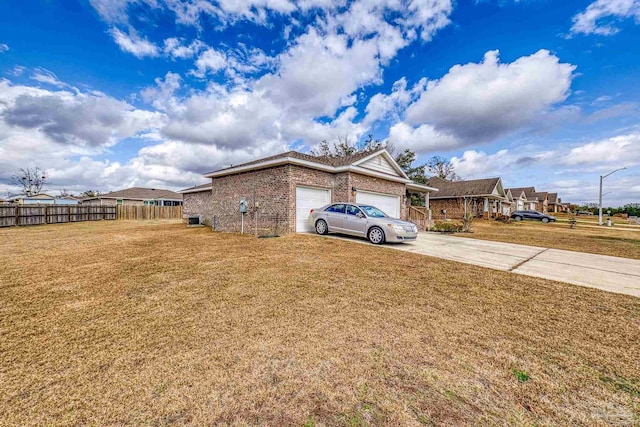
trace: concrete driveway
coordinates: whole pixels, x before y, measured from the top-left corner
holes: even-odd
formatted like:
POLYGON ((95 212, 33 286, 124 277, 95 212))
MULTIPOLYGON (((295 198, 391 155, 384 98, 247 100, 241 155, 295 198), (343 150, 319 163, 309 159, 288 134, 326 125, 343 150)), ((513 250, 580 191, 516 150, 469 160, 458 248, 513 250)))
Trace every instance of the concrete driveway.
MULTIPOLYGON (((388 244, 383 247, 451 260, 514 273, 548 279, 640 297, 640 260, 636 260, 623 258, 530 246, 457 237, 433 233, 421 233, 416 242, 400 244, 388 244)), ((356 242, 369 243, 360 239, 331 235, 331 237, 343 238, 356 242)))

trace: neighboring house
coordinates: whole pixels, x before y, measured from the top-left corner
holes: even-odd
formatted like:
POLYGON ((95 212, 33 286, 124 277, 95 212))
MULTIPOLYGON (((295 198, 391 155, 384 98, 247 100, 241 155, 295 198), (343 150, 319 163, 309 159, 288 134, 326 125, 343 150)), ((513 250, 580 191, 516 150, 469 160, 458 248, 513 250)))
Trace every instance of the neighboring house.
POLYGON ((92 197, 85 198, 81 201, 83 205, 127 205, 150 206, 180 206, 183 202, 183 195, 176 192, 164 189, 134 187, 129 189, 120 190, 92 197))
POLYGON ((516 210, 534 210, 538 211, 538 199, 536 195, 535 187, 525 187, 521 188, 512 188, 510 189, 513 195, 517 194, 524 193, 525 197, 525 202, 523 208, 519 208, 516 210))
POLYGON ((251 220, 252 226, 262 229, 276 227, 280 233, 311 231, 307 221, 310 210, 334 202, 350 202, 370 204, 376 206, 391 216, 406 219, 412 193, 425 195, 425 206, 429 205, 429 193, 437 190, 429 186, 412 182, 387 151, 383 149, 373 152, 361 153, 344 157, 314 156, 292 151, 234 166, 205 174, 211 183, 179 191, 184 195, 184 217, 201 215, 207 224, 213 224, 216 230, 232 232, 241 231, 242 215, 239 210, 240 200, 247 201, 248 212, 244 220, 251 220))
POLYGON ((558 193, 548 193, 548 211, 552 213, 565 212, 565 209, 560 198, 558 197, 558 193))
POLYGON ((41 194, 30 196, 20 195, 12 197, 9 201, 16 204, 21 205, 78 205, 78 200, 72 197, 67 196, 61 197, 57 197, 42 193, 41 194))
POLYGON ((515 211, 529 209, 529 206, 527 202, 527 198, 525 193, 523 189, 514 188, 510 188, 505 191, 512 197, 513 203, 511 213, 515 211))
POLYGON ((460 181, 449 181, 436 177, 428 179, 428 185, 437 188, 438 192, 430 197, 430 207, 432 211, 432 219, 439 219, 449 218, 462 219, 466 213, 471 212, 475 217, 491 218, 506 214, 503 212, 510 212, 512 203, 508 198, 500 178, 494 178, 460 181))
POLYGON ((538 200, 537 207, 537 211, 547 215, 548 211, 548 193, 546 192, 537 192, 533 194, 537 199, 538 200))

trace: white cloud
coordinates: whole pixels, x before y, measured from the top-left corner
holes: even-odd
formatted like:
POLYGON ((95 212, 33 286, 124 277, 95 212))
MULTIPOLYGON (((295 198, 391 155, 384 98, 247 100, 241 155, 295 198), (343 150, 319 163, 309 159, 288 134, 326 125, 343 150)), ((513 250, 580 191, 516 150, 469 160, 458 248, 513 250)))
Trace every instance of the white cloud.
MULTIPOLYGON (((62 88, 63 87, 68 87, 67 84, 59 80, 57 76, 52 72, 43 68, 39 67, 34 70, 34 74, 30 78, 34 80, 43 83, 62 88)), ((25 69, 23 68, 20 73, 25 69)))
POLYGON ((10 50, 9 46, 7 44, 1 43, 0 44, 0 53, 6 52, 6 51, 10 50))
POLYGON ((640 23, 640 0, 596 0, 588 6, 585 10, 573 17, 573 25, 571 29, 571 34, 594 34, 608 36, 615 34, 620 31, 614 24, 618 21, 625 19, 631 18, 635 19, 636 23, 640 23))
POLYGON ((195 63, 197 69, 192 71, 192 74, 198 77, 203 77, 210 73, 214 73, 224 69, 227 67, 227 59, 225 54, 212 48, 209 48, 200 54, 195 63))
POLYGON ((554 151, 542 150, 538 147, 520 146, 512 149, 503 149, 491 154, 478 150, 467 150, 460 156, 451 157, 451 162, 457 174, 466 179, 475 179, 491 177, 503 177, 505 186, 519 186, 516 182, 522 183, 523 177, 525 181, 534 175, 536 182, 525 183, 529 186, 534 186, 540 183, 541 178, 535 168, 545 165, 557 165, 557 155, 554 151))
POLYGON ((471 63, 452 67, 446 75, 440 79, 428 82, 426 90, 417 101, 408 107, 405 120, 412 125, 430 124, 440 131, 448 132, 470 144, 492 140, 530 125, 542 114, 549 113, 554 106, 562 102, 568 97, 573 73, 576 67, 570 64, 560 63, 559 58, 544 49, 532 55, 521 57, 511 63, 499 63, 497 50, 487 52, 482 63, 471 63))
POLYGON ((148 57, 155 57, 159 55, 159 49, 155 44, 139 36, 135 30, 130 29, 129 34, 123 32, 116 28, 112 28, 109 32, 118 46, 119 46, 122 51, 130 53, 139 58, 148 57))
POLYGON ((416 128, 402 122, 400 122, 393 125, 390 129, 387 141, 399 149, 410 149, 418 154, 426 153, 441 150, 452 150, 462 145, 460 141, 450 134, 439 131, 429 124, 421 125, 416 128))
POLYGON ((611 166, 615 165, 620 167, 640 164, 640 134, 633 133, 631 134, 621 135, 598 141, 591 142, 574 148, 563 158, 562 162, 567 165, 586 165, 590 164, 611 166))
POLYGON ((206 44, 201 41, 196 39, 189 44, 183 44, 183 41, 177 38, 166 38, 164 42, 163 52, 173 59, 186 59, 191 58, 198 54, 202 49, 206 48, 206 44))
POLYGON ((0 112, 0 121, 6 126, 4 135, 0 135, 0 142, 10 135, 19 135, 21 131, 29 132, 34 131, 44 139, 61 144, 82 147, 107 147, 115 145, 119 140, 133 136, 146 129, 161 126, 163 119, 162 114, 143 110, 139 110, 128 104, 102 94, 61 91, 56 92, 12 84, 3 79, 0 83, 0 105, 4 106, 0 112))

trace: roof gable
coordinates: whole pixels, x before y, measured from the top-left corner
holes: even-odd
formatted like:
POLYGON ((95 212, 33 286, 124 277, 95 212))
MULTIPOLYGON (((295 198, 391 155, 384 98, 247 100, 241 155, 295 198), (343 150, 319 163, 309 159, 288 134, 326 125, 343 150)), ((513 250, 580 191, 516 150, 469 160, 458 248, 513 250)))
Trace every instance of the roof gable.
POLYGON ((398 177, 406 178, 407 176, 390 154, 384 149, 353 163, 353 165, 398 177))

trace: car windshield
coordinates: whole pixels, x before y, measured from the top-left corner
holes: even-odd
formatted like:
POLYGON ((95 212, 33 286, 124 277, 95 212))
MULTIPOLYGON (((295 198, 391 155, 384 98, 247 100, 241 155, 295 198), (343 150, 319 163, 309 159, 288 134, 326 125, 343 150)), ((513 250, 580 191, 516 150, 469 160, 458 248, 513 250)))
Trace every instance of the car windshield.
POLYGON ((388 216, 382 212, 382 211, 375 207, 366 205, 360 205, 360 208, 365 212, 367 216, 374 218, 384 218, 388 216))

